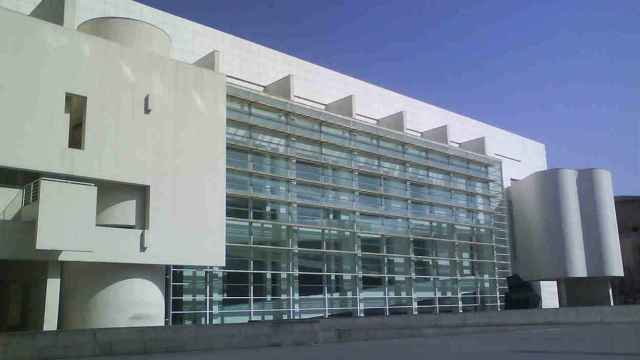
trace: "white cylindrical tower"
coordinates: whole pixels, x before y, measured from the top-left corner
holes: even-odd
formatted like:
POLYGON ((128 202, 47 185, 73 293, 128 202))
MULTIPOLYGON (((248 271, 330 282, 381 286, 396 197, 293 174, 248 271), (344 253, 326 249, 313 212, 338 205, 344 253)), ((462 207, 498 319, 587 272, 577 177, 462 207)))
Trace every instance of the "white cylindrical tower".
POLYGON ((79 31, 93 35, 112 41, 116 42, 128 47, 147 51, 167 57, 171 57, 171 38, 166 32, 156 26, 143 21, 129 18, 115 17, 101 17, 91 19, 81 23, 78 27, 79 31))

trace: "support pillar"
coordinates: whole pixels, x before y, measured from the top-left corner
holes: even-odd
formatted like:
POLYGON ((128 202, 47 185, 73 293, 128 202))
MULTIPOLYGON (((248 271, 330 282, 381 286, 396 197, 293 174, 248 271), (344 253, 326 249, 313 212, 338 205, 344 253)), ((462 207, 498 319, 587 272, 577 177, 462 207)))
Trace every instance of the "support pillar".
POLYGON ((45 303, 44 308, 43 329, 44 331, 57 330, 58 328, 59 307, 60 301, 61 275, 61 262, 55 261, 49 261, 47 267, 47 274, 45 288, 45 303))

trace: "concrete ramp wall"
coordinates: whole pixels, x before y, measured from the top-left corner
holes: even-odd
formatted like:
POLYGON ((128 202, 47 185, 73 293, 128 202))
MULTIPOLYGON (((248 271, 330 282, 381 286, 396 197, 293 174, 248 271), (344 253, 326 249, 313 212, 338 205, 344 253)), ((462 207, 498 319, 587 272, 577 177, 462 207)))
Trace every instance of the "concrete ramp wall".
POLYGON ((415 337, 441 336, 473 332, 508 331, 525 327, 551 325, 572 325, 608 323, 640 323, 640 306, 619 306, 615 307, 583 307, 539 310, 535 309, 494 312, 430 315, 308 320, 207 326, 186 326, 100 329, 63 331, 12 333, 0 334, 0 359, 61 359, 65 358, 179 352, 225 349, 258 348, 273 346, 296 346, 329 343, 415 337))

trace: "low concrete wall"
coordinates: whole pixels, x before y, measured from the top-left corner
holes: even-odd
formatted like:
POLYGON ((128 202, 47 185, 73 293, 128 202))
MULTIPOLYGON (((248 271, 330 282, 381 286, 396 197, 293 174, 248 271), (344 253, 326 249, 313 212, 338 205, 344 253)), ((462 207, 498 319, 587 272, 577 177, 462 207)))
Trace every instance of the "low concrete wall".
POLYGON ((618 306, 614 307, 591 307, 453 314, 332 319, 328 320, 304 320, 209 326, 187 326, 97 329, 86 330, 14 333, 0 334, 0 359, 44 359, 175 352, 243 348, 257 348, 271 346, 289 346, 410 337, 438 336, 479 331, 507 331, 524 327, 547 325, 575 325, 601 323, 640 323, 640 306, 618 306))

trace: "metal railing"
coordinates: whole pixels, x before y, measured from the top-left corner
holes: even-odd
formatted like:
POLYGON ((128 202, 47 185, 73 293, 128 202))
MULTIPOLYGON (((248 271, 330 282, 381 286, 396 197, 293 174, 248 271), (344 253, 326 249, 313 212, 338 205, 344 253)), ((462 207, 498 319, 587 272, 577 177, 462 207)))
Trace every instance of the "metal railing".
POLYGON ((40 190, 40 179, 39 179, 25 185, 23 192, 23 197, 22 206, 26 206, 39 200, 40 190))

